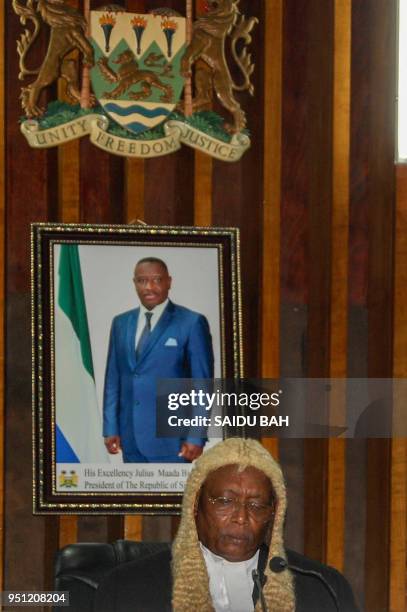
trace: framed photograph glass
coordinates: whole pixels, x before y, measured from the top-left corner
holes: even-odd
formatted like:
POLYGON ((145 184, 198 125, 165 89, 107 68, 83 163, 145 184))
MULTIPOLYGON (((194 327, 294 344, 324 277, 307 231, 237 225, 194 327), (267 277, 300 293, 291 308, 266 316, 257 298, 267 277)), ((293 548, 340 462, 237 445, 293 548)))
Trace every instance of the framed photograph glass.
POLYGON ((212 379, 234 379, 243 377, 239 258, 239 235, 237 229, 173 227, 137 225, 122 226, 45 224, 32 225, 33 416, 34 430, 34 513, 123 513, 176 514, 180 509, 182 492, 193 461, 212 440, 205 430, 200 437, 162 437, 157 432, 157 385, 161 380, 212 379))

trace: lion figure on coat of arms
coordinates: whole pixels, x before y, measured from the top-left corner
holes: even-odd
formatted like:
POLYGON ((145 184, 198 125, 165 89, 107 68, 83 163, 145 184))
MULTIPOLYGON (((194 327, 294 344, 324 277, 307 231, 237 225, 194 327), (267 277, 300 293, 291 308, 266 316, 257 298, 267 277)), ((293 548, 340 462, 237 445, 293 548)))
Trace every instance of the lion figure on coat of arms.
MULTIPOLYGON (((66 4, 64 0, 26 0, 26 5, 17 0, 12 0, 13 9, 20 18, 20 22, 25 26, 29 19, 34 25, 34 30, 25 29, 17 43, 17 49, 20 59, 19 65, 20 69, 19 78, 21 80, 30 75, 37 75, 36 80, 21 91, 22 107, 28 117, 39 117, 44 113, 44 109, 39 106, 39 98, 43 89, 51 84, 60 77, 64 78, 67 83, 67 93, 72 102, 78 102, 81 96, 79 85, 78 72, 75 61, 66 57, 71 51, 76 49, 83 55, 84 65, 92 66, 94 62, 93 49, 86 36, 87 23, 83 16, 77 11, 66 4), (28 52, 37 38, 41 28, 42 22, 49 26, 51 31, 46 56, 40 68, 33 70, 26 67, 26 59, 28 52)), ((95 99, 91 97, 91 104, 95 99)))
POLYGON ((208 9, 207 14, 200 17, 194 23, 191 43, 188 47, 182 61, 182 71, 185 77, 191 76, 192 65, 196 64, 195 77, 195 97, 193 101, 193 112, 210 108, 213 93, 215 93, 222 106, 232 114, 234 121, 232 125, 226 124, 225 128, 232 133, 237 133, 246 127, 246 116, 239 103, 234 96, 234 91, 248 91, 252 96, 254 88, 250 80, 254 67, 246 47, 251 41, 250 33, 258 19, 254 17, 247 19, 240 14, 238 6, 240 0, 207 0, 208 9), (225 55, 225 43, 229 35, 231 49, 233 58, 239 67, 244 79, 242 84, 238 85, 232 79, 225 55), (237 44, 239 40, 243 40, 243 46, 238 53, 237 44))
POLYGON ((117 99, 127 92, 130 87, 136 84, 140 84, 142 88, 140 92, 130 92, 128 96, 134 100, 141 100, 147 98, 151 95, 153 86, 162 91, 161 101, 170 103, 172 99, 173 93, 172 87, 161 82, 157 74, 150 70, 140 69, 133 53, 130 49, 127 49, 118 55, 118 56, 112 63, 119 66, 117 73, 109 67, 107 58, 103 57, 96 63, 106 81, 117 84, 115 88, 110 92, 104 92, 103 98, 117 99))

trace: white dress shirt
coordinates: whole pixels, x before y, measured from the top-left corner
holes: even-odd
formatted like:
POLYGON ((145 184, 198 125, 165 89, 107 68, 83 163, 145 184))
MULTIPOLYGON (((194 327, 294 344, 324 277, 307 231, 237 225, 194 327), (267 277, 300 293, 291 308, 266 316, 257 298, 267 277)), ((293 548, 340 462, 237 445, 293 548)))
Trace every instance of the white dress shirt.
POLYGON ((239 562, 230 562, 220 557, 213 553, 200 543, 209 577, 209 584, 212 602, 216 612, 253 612, 254 608, 252 597, 254 585, 252 577, 252 570, 257 569, 259 553, 258 550, 250 560, 239 562))
POLYGON ((146 308, 143 304, 140 304, 140 309, 137 326, 135 338, 135 346, 136 348, 141 335, 144 329, 146 324, 146 320, 145 313, 152 313, 151 322, 151 332, 158 322, 169 301, 168 297, 165 301, 159 304, 150 310, 146 308))

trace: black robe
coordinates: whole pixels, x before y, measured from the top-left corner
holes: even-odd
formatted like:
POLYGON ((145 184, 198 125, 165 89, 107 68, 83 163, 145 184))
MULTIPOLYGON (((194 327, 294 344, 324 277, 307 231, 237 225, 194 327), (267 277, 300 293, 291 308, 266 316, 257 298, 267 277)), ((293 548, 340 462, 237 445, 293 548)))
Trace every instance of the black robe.
MULTIPOLYGON (((96 592, 94 608, 95 612, 171 612, 172 579, 171 574, 171 552, 169 548, 145 558, 120 565, 104 578, 96 592)), ((314 575, 305 575, 293 570, 296 599, 296 612, 336 612, 337 608, 333 597, 328 588, 321 579, 314 575)), ((358 608, 355 603, 350 585, 337 570, 309 559, 295 552, 287 550, 288 563, 302 570, 320 573, 334 591, 337 597, 340 612, 357 612, 358 608)), ((261 548, 259 558, 259 571, 261 575, 267 560, 267 547, 261 548)), ((256 603, 258 594, 254 588, 253 597, 256 603)))

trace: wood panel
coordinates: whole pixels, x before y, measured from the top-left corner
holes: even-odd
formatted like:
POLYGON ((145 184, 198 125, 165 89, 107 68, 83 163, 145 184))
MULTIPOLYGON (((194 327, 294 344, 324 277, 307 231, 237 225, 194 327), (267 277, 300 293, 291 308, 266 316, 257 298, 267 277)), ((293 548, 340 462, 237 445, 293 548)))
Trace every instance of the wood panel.
POLYGON ((394 334, 394 378, 407 378, 407 313, 405 307, 406 302, 407 280, 407 165, 404 164, 397 167, 397 176, 396 224, 395 245, 395 284, 394 291, 395 295, 394 300, 394 329, 398 332, 394 334))
POLYGON ((45 590, 52 590, 54 582, 54 564, 55 554, 59 547, 59 516, 48 516, 44 518, 45 525, 44 534, 44 541, 42 553, 41 566, 40 566, 43 571, 43 575, 42 588, 45 590))
POLYGON ((80 143, 80 200, 81 206, 80 219, 81 223, 123 223, 124 219, 123 207, 124 177, 124 162, 122 158, 111 155, 92 145, 88 139, 82 139, 80 143))
POLYGON ((125 540, 126 539, 136 541, 142 541, 143 517, 134 515, 126 515, 124 521, 124 532, 123 536, 125 540))
POLYGON ((369 318, 369 376, 374 377, 392 376, 393 349, 392 331, 393 319, 393 260, 395 216, 395 168, 394 164, 395 118, 394 92, 396 88, 395 76, 388 66, 396 63, 396 1, 377 0, 370 8, 370 48, 371 52, 370 79, 371 103, 369 117, 369 170, 368 185, 369 207, 369 263, 368 296, 369 318), (388 95, 379 95, 384 91, 388 95))
POLYGON ((340 571, 344 570, 345 522, 345 477, 346 441, 343 439, 332 439, 328 441, 327 492, 327 517, 326 540, 326 562, 340 571))
POLYGON ((308 187, 308 212, 309 224, 307 249, 308 303, 309 308, 308 323, 308 376, 313 377, 329 376, 330 348, 330 316, 332 248, 332 230, 331 223, 333 186, 332 182, 333 160, 333 70, 334 20, 333 3, 329 1, 323 4, 312 0, 309 4, 308 23, 308 40, 309 44, 307 62, 307 100, 308 104, 307 139, 305 151, 307 159, 308 187))
MULTIPOLYGON (((308 50, 306 74, 307 107, 308 115, 305 152, 307 161, 308 189, 308 215, 309 223, 307 253, 308 301, 307 354, 307 372, 309 377, 329 377, 330 337, 331 256, 332 240, 331 218, 332 202, 333 126, 333 59, 334 37, 334 2, 309 2, 308 6, 307 25, 308 50)), ((305 482, 305 553, 314 558, 324 560, 326 556, 328 444, 326 440, 305 440, 304 450, 305 482)))
POLYGON ((65 515, 59 517, 58 534, 58 548, 62 548, 70 544, 77 542, 78 538, 78 517, 75 515, 65 515))
POLYGON ((391 459, 391 446, 388 440, 376 439, 367 439, 367 475, 366 506, 367 510, 366 525, 365 570, 365 601, 366 609, 373 612, 380 612, 388 608, 389 588, 389 544, 390 522, 390 497, 391 475, 390 465, 391 459), (376 532, 380 528, 380 536, 376 532), (372 556, 373 552, 377 556, 372 556))
POLYGON ((61 146, 58 151, 58 183, 59 187, 58 198, 59 209, 58 218, 65 223, 78 223, 80 218, 80 208, 79 185, 78 176, 79 178, 80 161, 79 152, 80 146, 78 141, 72 141, 61 146))
MULTIPOLYGON (((280 236, 281 250, 281 282, 280 291, 281 313, 280 352, 279 363, 281 376, 306 377, 304 356, 307 309, 306 302, 307 296, 305 262, 308 221, 307 216, 307 191, 308 181, 306 157, 304 153, 306 138, 307 113, 306 64, 308 42, 307 33, 307 0, 288 1, 283 2, 283 23, 282 114, 281 173, 281 232, 280 236)), ((287 518, 287 543, 299 551, 304 551, 305 524, 303 520, 298 521, 297 511, 304 518, 304 446, 302 440, 279 440, 279 454, 286 474, 290 500, 287 518)))
POLYGON ((125 206, 125 222, 130 223, 136 223, 139 221, 144 221, 144 160, 140 159, 134 159, 128 158, 125 162, 125 192, 124 196, 125 206))
POLYGON ((281 0, 273 0, 265 5, 265 26, 267 33, 264 40, 264 122, 263 178, 264 176, 262 229, 263 237, 262 296, 262 325, 261 329, 262 345, 262 378, 277 378, 279 373, 280 317, 280 239, 281 173, 282 107, 282 26, 283 6, 281 0))
POLYGON ((125 516, 116 516, 112 517, 110 516, 107 520, 107 541, 112 542, 123 538, 125 531, 125 516))
POLYGON ((177 155, 145 161, 145 178, 144 182, 145 198, 145 221, 150 224, 165 225, 193 225, 194 220, 193 201, 193 152, 184 147, 177 155))
POLYGON ((305 261, 306 255, 306 240, 308 228, 307 208, 308 196, 308 185, 307 162, 304 150, 306 140, 307 112, 307 96, 306 69, 308 40, 307 31, 307 14, 308 0, 291 0, 284 2, 283 25, 283 74, 282 97, 282 129, 283 135, 281 155, 282 161, 282 176, 281 180, 282 198, 281 221, 281 282, 282 300, 292 304, 306 304, 307 298, 305 261))
MULTIPOLYGON (((1 255, 0 258, 3 263, 0 266, 0 329, 4 331, 5 313, 5 271, 4 267, 5 255, 5 143, 4 130, 1 128, 0 135, 0 251, 1 255)), ((0 335, 0 450, 0 559, 3 560, 4 548, 4 505, 5 501, 4 494, 4 429, 5 425, 4 416, 5 383, 4 344, 4 336, 2 332, 0 335)), ((5 116, 4 102, 5 96, 5 67, 4 54, 0 54, 0 126, 4 126, 5 116)), ((0 11, 0 40, 4 42, 4 12, 0 11)), ((0 560, 0 591, 3 590, 4 576, 3 564, 0 560)))
POLYGON ((109 542, 108 533, 109 529, 108 522, 108 517, 104 516, 80 515, 78 518, 78 523, 77 538, 79 542, 109 542))
POLYGON ((329 362, 331 376, 339 378, 347 377, 347 350, 348 275, 349 211, 350 136, 350 93, 351 77, 350 73, 351 55, 351 0, 335 0, 335 26, 333 102, 333 156, 332 179, 332 222, 331 295, 331 308, 330 327, 331 333, 329 362))
POLYGON ((350 191, 350 239, 349 262, 349 289, 350 301, 352 305, 366 305, 368 271, 367 266, 368 244, 368 208, 369 204, 367 187, 369 144, 367 133, 369 129, 369 108, 371 97, 369 78, 370 55, 369 26, 369 5, 363 0, 353 0, 352 5, 352 34, 351 81, 352 85, 351 98, 352 103, 350 132, 351 140, 350 191))
MULTIPOLYGON (((348 272, 349 302, 349 330, 347 342, 348 373, 349 377, 366 377, 368 368, 367 347, 368 343, 367 318, 367 290, 368 268, 368 219, 369 201, 367 183, 369 168, 368 156, 369 152, 369 140, 367 136, 369 125, 370 88, 369 77, 370 53, 369 26, 369 5, 363 0, 352 0, 351 51, 351 107, 350 130, 350 197, 349 220, 349 268, 348 272)), ((365 589, 366 501, 366 440, 349 440, 346 451, 347 470, 346 479, 346 502, 345 567, 348 576, 355 576, 353 583, 360 604, 364 609, 365 589)))
POLYGON ((407 581, 406 575, 407 559, 407 488, 407 439, 393 439, 391 447, 391 459, 390 508, 390 568, 389 591, 389 602, 388 607, 391 612, 397 612, 404 609, 406 605, 407 581))
MULTIPOLYGON (((393 372, 393 304, 395 201, 395 169, 394 165, 395 117, 394 92, 396 91, 395 72, 388 69, 389 65, 396 66, 396 27, 397 1, 378 0, 369 7, 370 45, 370 56, 369 75, 371 98, 369 113, 369 170, 368 185, 369 207, 369 257, 367 302, 368 306, 368 377, 391 377, 393 372)), ((392 452, 389 440, 369 440, 367 448, 367 494, 366 577, 366 607, 373 612, 387 608, 389 600, 390 548, 389 550, 391 464, 392 452)))
POLYGON ((199 227, 212 226, 212 158, 199 151, 195 151, 194 178, 194 224, 199 227))
MULTIPOLYGON (((350 99, 351 17, 351 0, 335 0, 333 110, 333 156, 332 179, 332 235, 330 329, 330 377, 335 378, 345 378, 347 374, 347 335, 348 275, 349 207, 350 135, 350 99)), ((344 569, 345 495, 345 440, 329 439, 328 446, 327 532, 326 537, 327 543, 326 562, 340 570, 344 569)), ((345 422, 346 408, 346 385, 333 394, 330 404, 330 422, 334 425, 340 425, 345 422)))
MULTIPOLYGON (((283 4, 281 0, 274 0, 265 4, 265 27, 267 34, 264 39, 264 112, 263 189, 263 204, 262 235, 263 251, 262 256, 261 347, 261 378, 278 378, 280 374, 280 262, 281 244, 280 240, 281 222, 280 208, 281 204, 281 151, 282 129, 282 74, 283 4)), ((279 447, 277 439, 265 438, 261 442, 277 460, 279 447)))
MULTIPOLYGON (((393 439, 392 444, 392 460, 390 493, 391 497, 390 538, 390 569, 389 608, 391 612, 403 609, 407 604, 406 600, 407 586, 407 536, 407 441, 402 439, 393 439)), ((394 335, 394 378, 407 378, 407 315, 405 307, 407 294, 407 165, 397 167, 396 233, 395 238, 395 260, 394 335)), ((404 420, 405 404, 401 393, 401 398, 395 398, 395 408, 404 420)))

